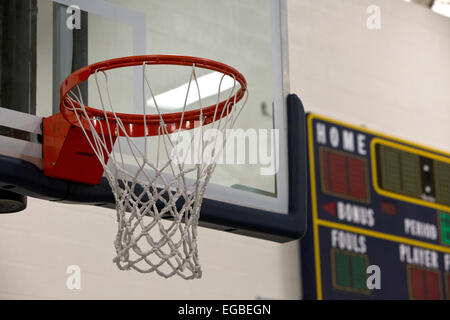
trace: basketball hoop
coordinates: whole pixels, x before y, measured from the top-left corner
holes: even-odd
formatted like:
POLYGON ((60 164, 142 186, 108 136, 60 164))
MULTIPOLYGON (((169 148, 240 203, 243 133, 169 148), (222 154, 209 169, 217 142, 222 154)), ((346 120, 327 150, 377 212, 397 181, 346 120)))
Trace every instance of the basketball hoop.
MULTIPOLYGON (((108 180, 115 197, 118 227, 115 243, 116 256, 113 260, 121 270, 134 269, 143 273, 154 272, 167 278, 177 274, 185 279, 200 278, 202 273, 198 258, 197 241, 197 229, 201 205, 205 190, 227 138, 228 132, 234 125, 247 99, 247 84, 243 75, 230 66, 211 60, 193 57, 166 55, 149 55, 119 58, 92 64, 73 73, 65 79, 60 88, 60 109, 64 122, 69 123, 69 132, 82 132, 85 138, 83 143, 89 146, 99 164, 100 176, 96 171, 95 179, 83 181, 94 184, 103 174, 108 180), (190 66, 190 76, 182 112, 163 113, 153 92, 147 72, 152 65, 190 66), (109 70, 140 65, 142 71, 143 105, 141 114, 128 114, 116 112, 114 101, 108 86, 109 70), (200 68, 222 73, 218 89, 216 103, 203 108, 197 72, 200 68), (189 147, 198 153, 198 161, 190 163, 185 157, 174 151, 175 146, 172 135, 182 134, 191 129, 192 136, 189 147), (92 76, 95 80, 102 108, 96 109, 84 104, 79 84, 92 76), (198 104, 194 110, 187 110, 187 99, 192 86, 198 94, 198 104), (146 90, 156 110, 156 114, 149 114, 146 110, 146 90), (233 79, 233 85, 225 96, 222 84, 226 77, 233 79), (205 138, 204 133, 206 126, 217 134, 205 138), (135 172, 130 172, 126 157, 134 162, 135 172), (157 138, 157 143, 148 148, 148 139, 157 138), (99 81, 104 81, 106 92, 102 91, 99 81)), ((61 167, 47 160, 47 174, 60 176, 70 173, 71 167, 58 170, 53 167, 61 167)), ((60 115, 54 122, 61 126, 62 120, 60 115)), ((71 154, 78 154, 80 150, 71 150, 71 154)), ((77 166, 76 161, 72 160, 71 166, 77 166)))

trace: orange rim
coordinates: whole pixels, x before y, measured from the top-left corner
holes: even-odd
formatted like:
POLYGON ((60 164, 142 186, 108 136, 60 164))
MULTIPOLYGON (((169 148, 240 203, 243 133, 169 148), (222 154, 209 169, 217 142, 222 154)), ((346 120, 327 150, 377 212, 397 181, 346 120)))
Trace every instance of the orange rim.
POLYGON ((232 110, 234 103, 240 101, 244 96, 247 86, 246 80, 240 72, 230 66, 213 60, 195 57, 171 55, 142 55, 118 58, 95 63, 82 68, 69 75, 63 82, 60 88, 60 110, 65 119, 74 125, 90 130, 89 120, 80 117, 81 125, 75 112, 82 113, 82 110, 74 112, 73 107, 79 109, 79 103, 67 95, 75 87, 89 78, 89 76, 99 71, 103 71, 125 67, 143 65, 172 65, 193 66, 220 72, 235 79, 240 84, 240 88, 235 95, 216 104, 204 108, 184 112, 183 121, 180 128, 180 122, 183 112, 146 115, 144 120, 143 115, 136 114, 116 113, 101 110, 85 106, 86 113, 96 120, 90 122, 98 133, 111 131, 111 135, 118 131, 121 136, 125 135, 123 130, 117 130, 116 117, 120 119, 128 136, 137 137, 156 135, 160 133, 170 133, 180 129, 184 130, 191 129, 200 126, 200 115, 203 114, 203 125, 207 125, 227 115, 232 110), (159 132, 161 117, 166 125, 164 132, 159 132))

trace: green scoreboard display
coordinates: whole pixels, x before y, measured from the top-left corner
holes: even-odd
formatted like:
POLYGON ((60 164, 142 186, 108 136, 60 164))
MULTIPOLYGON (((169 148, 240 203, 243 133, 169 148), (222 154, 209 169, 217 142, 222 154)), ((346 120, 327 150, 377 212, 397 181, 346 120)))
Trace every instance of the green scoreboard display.
POLYGON ((308 131, 309 185, 310 194, 309 205, 308 233, 301 242, 303 294, 305 299, 450 299, 450 155, 445 153, 309 113, 307 117, 308 131))

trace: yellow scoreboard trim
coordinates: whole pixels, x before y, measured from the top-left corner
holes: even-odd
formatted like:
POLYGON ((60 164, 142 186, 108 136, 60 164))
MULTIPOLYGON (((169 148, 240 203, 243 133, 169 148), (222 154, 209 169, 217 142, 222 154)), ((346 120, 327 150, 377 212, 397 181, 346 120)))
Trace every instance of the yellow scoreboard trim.
POLYGON ((408 238, 385 233, 377 231, 369 230, 344 224, 318 219, 317 224, 321 226, 336 229, 342 230, 354 233, 362 234, 368 236, 393 242, 411 245, 412 246, 421 247, 427 249, 441 252, 446 253, 450 253, 450 247, 442 245, 428 243, 408 238))
POLYGON ((317 299, 322 301, 322 286, 320 272, 321 268, 320 263, 320 253, 318 232, 317 209, 317 204, 315 171, 314 152, 313 127, 312 123, 314 118, 321 119, 326 121, 327 120, 314 115, 310 115, 308 119, 308 148, 310 164, 310 180, 311 188, 312 218, 313 230, 314 252, 315 267, 316 277, 316 283, 317 299))
MULTIPOLYGON (((450 162, 446 157, 450 157, 450 153, 443 152, 439 150, 415 143, 393 137, 343 122, 314 114, 310 114, 308 118, 308 145, 310 168, 311 199, 312 207, 312 217, 314 248, 314 256, 316 276, 316 284, 317 300, 323 300, 322 288, 319 237, 318 233, 319 225, 326 227, 330 227, 343 230, 351 230, 358 233, 399 243, 406 243, 443 252, 450 252, 449 248, 444 247, 402 237, 382 233, 337 223, 330 222, 318 219, 316 186, 315 165, 314 152, 313 125, 313 120, 320 120, 338 125, 387 139, 396 141, 403 144, 407 144, 414 147, 429 150, 430 152, 419 150, 403 145, 399 145, 404 148, 413 150, 419 154, 426 154, 427 157, 431 157, 437 159, 445 159, 445 162, 450 162)), ((382 141, 383 143, 398 144, 378 138, 373 138, 371 146, 374 149, 374 140, 382 141)), ((374 150, 371 150, 372 154, 371 162, 374 163, 374 150)), ((435 204, 420 200, 428 206, 435 204)), ((376 181, 376 175, 373 175, 373 181, 376 181)), ((442 206, 447 208, 445 211, 449 210, 446 206, 442 206)), ((374 170, 374 164, 371 169, 374 170)), ((407 202, 413 202, 408 199, 407 202)))

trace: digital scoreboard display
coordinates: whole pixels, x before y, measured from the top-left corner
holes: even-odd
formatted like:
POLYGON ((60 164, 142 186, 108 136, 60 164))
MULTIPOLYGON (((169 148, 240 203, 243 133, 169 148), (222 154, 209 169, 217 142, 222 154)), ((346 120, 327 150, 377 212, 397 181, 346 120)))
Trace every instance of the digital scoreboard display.
POLYGON ((450 155, 442 152, 309 113, 307 121, 310 195, 308 210, 308 232, 301 242, 302 273, 303 293, 305 299, 450 299, 450 155))
POLYGON ((384 191, 393 193, 393 196, 406 196, 426 200, 440 204, 450 206, 450 166, 447 159, 441 160, 424 156, 425 152, 408 148, 399 149, 379 142, 374 144, 375 148, 375 156, 377 160, 377 184, 380 189, 384 191), (406 149, 406 151, 401 150, 406 149))

